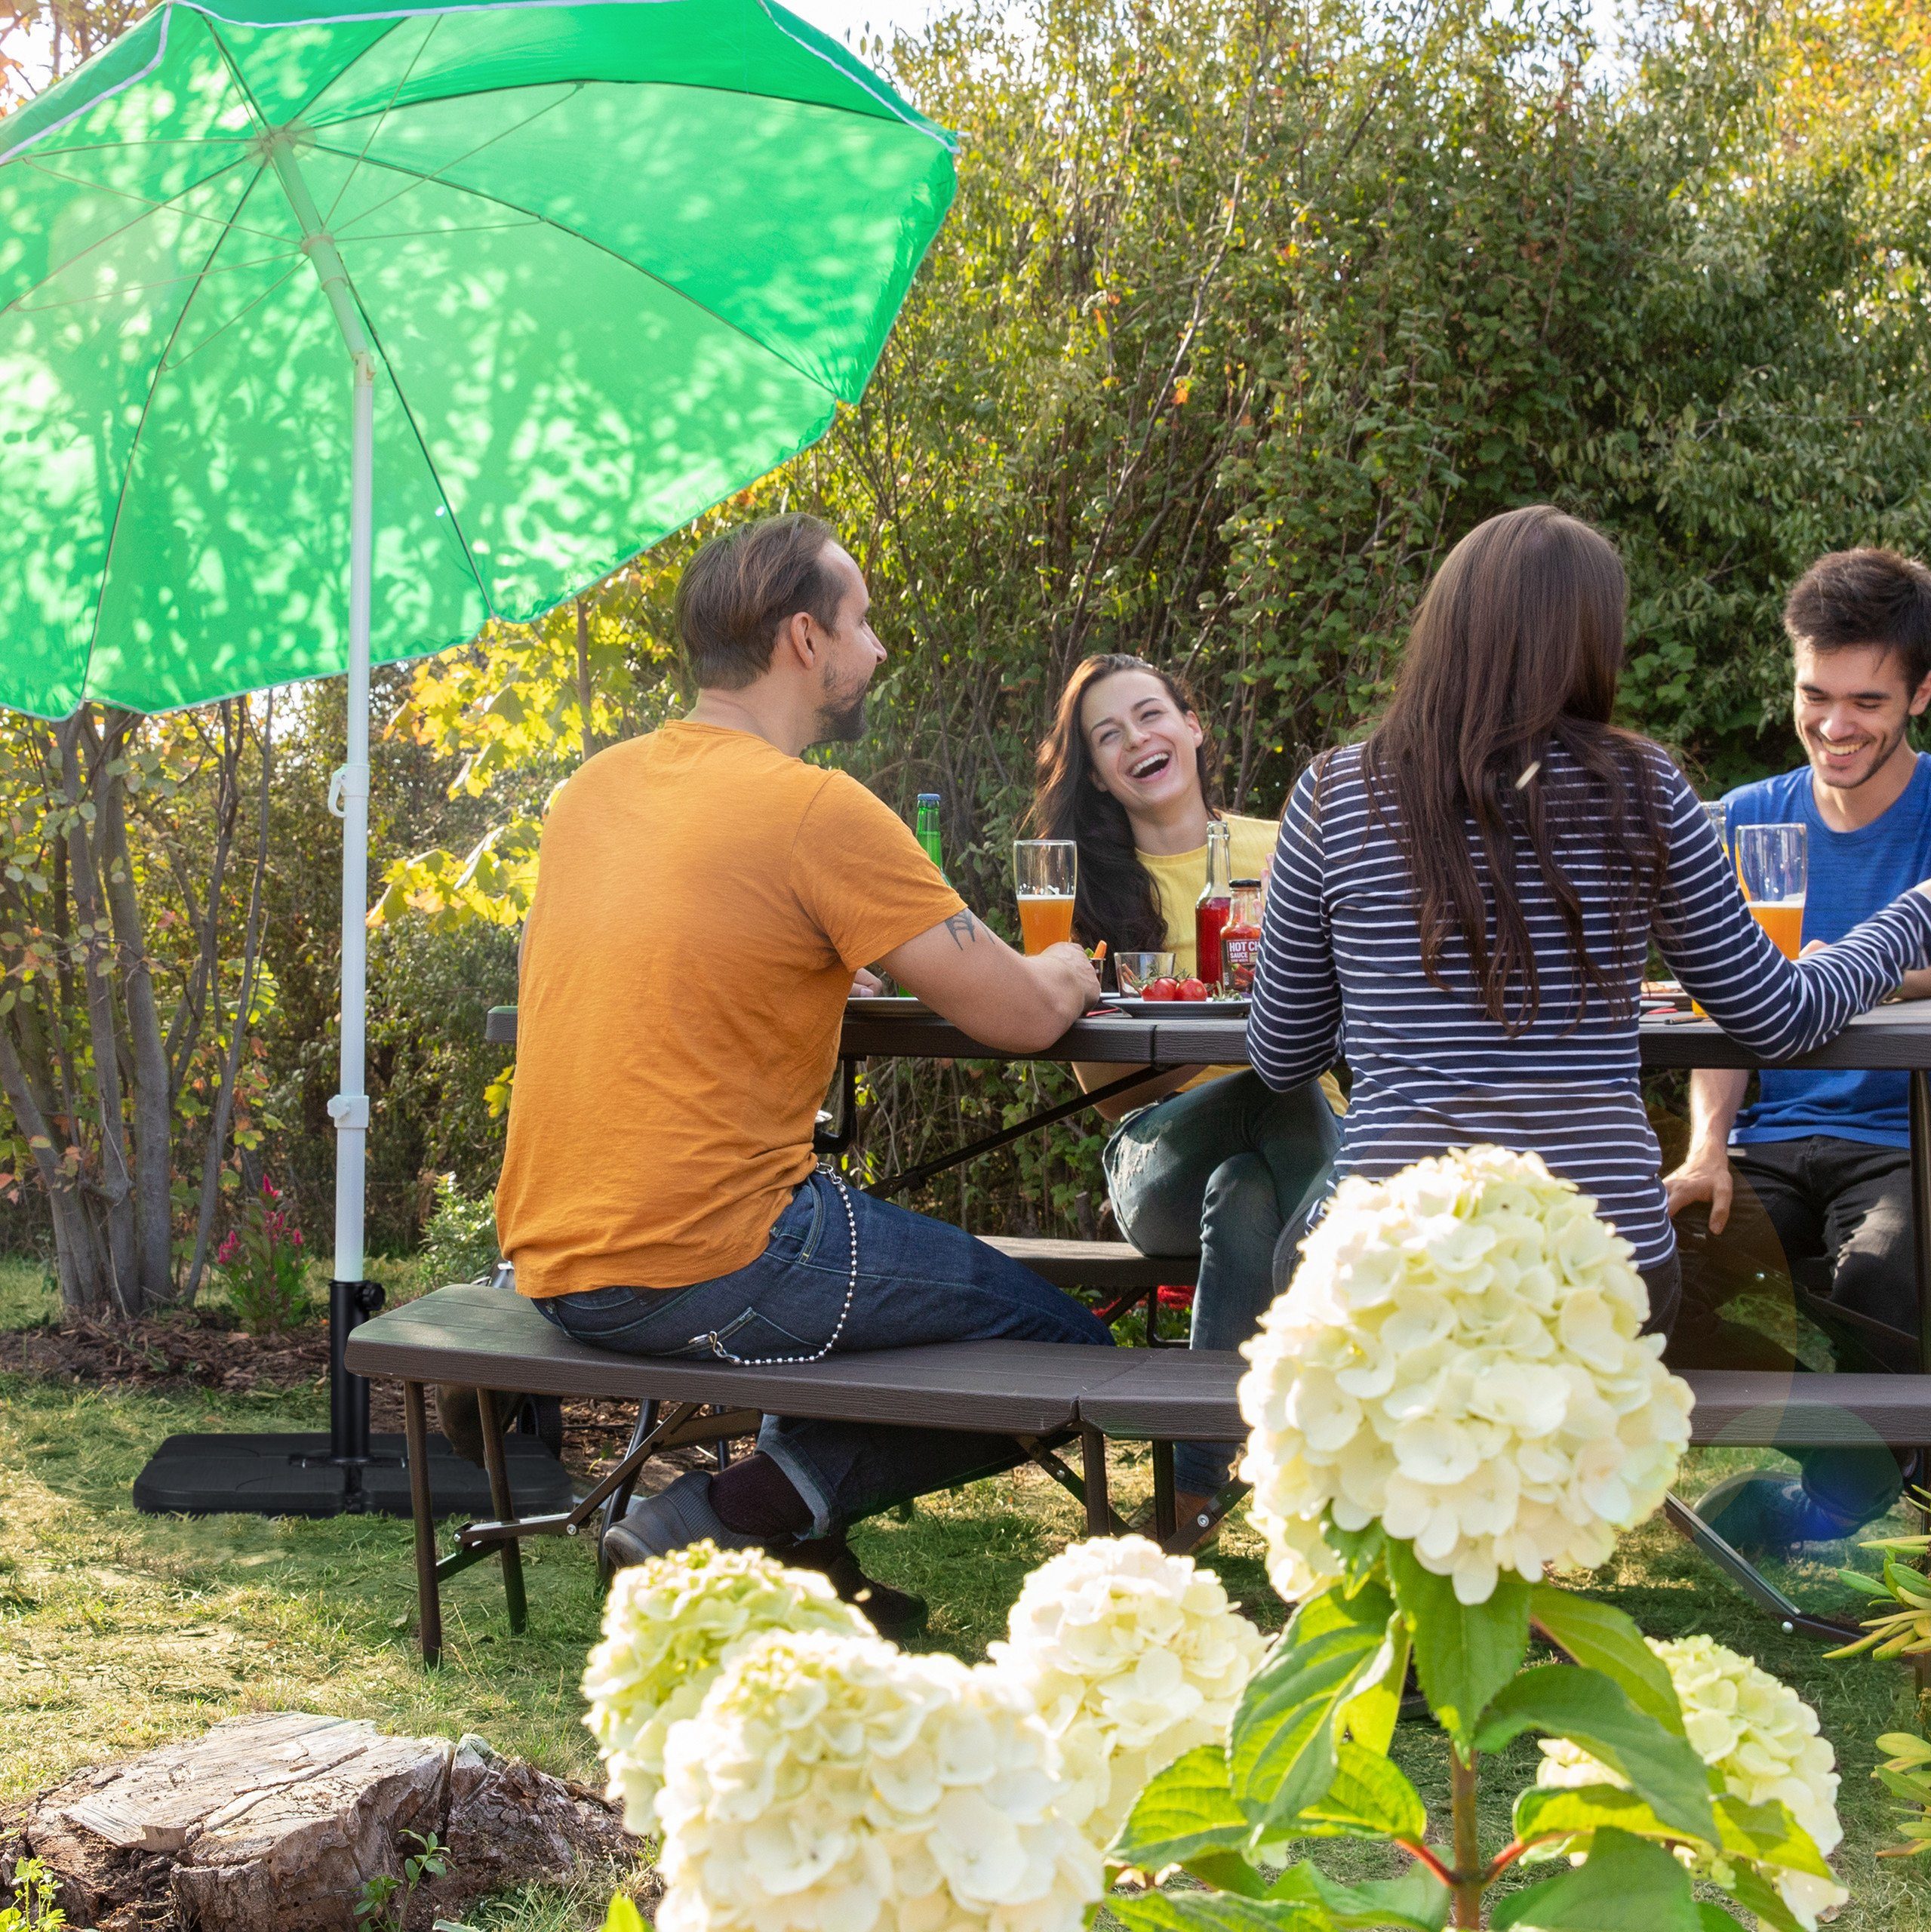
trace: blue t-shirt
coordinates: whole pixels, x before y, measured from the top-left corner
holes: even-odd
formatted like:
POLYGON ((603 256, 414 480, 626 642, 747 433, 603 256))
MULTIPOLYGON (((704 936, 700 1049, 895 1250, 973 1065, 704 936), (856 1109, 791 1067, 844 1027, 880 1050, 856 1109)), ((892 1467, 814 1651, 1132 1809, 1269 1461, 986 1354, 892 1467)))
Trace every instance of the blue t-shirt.
MULTIPOLYGON (((1841 832, 1827 826, 1816 807, 1809 766, 1733 791, 1724 799, 1729 827, 1734 827, 1754 823, 1800 823, 1806 827, 1808 873, 1802 938, 1834 943, 1931 875, 1931 755, 1919 753, 1906 791, 1876 821, 1858 830, 1841 832)), ((1824 1135, 1870 1145, 1909 1148, 1908 1074, 1894 1071, 1800 1072, 1766 1069, 1760 1075, 1760 1098, 1739 1114, 1732 1144, 1773 1142, 1824 1135)))

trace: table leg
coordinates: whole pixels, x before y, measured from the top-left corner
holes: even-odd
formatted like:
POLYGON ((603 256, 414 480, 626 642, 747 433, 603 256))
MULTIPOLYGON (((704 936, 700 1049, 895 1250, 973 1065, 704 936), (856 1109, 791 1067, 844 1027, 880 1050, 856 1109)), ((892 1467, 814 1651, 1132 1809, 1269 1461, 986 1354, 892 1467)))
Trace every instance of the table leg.
POLYGON ((430 1489, 424 1389, 423 1383, 407 1380, 404 1386, 405 1435, 408 1462, 418 1596, 420 1643, 426 1666, 438 1666, 442 1642, 434 1515, 430 1489))
POLYGON ((1177 1529, 1173 1442, 1156 1441, 1152 1444, 1154 1479, 1155 1541, 1164 1549, 1175 1537, 1177 1529))
MULTIPOLYGON (((1920 1372, 1931 1374, 1931 1071, 1912 1069, 1909 1086, 1914 1238, 1918 1316, 1918 1352, 1920 1372)), ((1917 1684, 1920 1694, 1931 1690, 1931 1655, 1915 1659, 1917 1684)), ((1931 1447, 1919 1445, 1920 1481, 1931 1490, 1931 1447)), ((1925 1568, 1931 1572, 1931 1554, 1926 1554, 1925 1568)))
MULTIPOLYGON (((510 1519, 513 1508, 506 1466, 506 1453, 500 1429, 495 1392, 480 1387, 478 1392, 485 1457, 493 1506, 500 1522, 510 1519)), ((521 1634, 527 1623, 527 1605, 518 1543, 514 1537, 505 1538, 501 1546, 502 1566, 510 1629, 513 1634, 521 1634)))
POLYGON ((1108 1487, 1105 1437, 1097 1429, 1084 1427, 1081 1431, 1081 1449, 1087 1531, 1090 1536, 1105 1536, 1113 1533, 1108 1487))

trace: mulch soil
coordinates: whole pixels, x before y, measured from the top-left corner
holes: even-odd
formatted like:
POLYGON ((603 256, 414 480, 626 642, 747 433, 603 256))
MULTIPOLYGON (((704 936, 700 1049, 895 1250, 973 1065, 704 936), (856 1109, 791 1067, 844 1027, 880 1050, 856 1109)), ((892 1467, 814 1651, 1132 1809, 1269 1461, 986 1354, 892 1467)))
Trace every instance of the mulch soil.
MULTIPOLYGON (((190 1310, 120 1324, 78 1320, 52 1327, 0 1331, 0 1374, 23 1374, 88 1386, 176 1395, 199 1389, 233 1395, 281 1393, 304 1387, 325 1390, 328 1371, 327 1332, 319 1323, 284 1334, 257 1337, 223 1324, 208 1311, 190 1310)), ((610 1398, 570 1398, 564 1401, 564 1465, 579 1481, 592 1481, 620 1457, 635 1421, 635 1404, 610 1398)), ((383 1379, 371 1383, 371 1426, 374 1431, 401 1433, 404 1427, 401 1384, 383 1379)), ((647 1466, 640 1488, 650 1493, 678 1470, 709 1459, 703 1451, 672 1451, 647 1466)))

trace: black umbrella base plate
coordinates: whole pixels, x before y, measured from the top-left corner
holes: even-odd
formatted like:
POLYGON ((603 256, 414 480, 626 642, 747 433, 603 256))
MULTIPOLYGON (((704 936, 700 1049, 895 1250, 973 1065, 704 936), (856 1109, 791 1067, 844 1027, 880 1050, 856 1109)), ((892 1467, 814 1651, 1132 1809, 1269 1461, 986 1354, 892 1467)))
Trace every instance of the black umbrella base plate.
MULTIPOLYGON (((358 1513, 408 1518, 411 1508, 404 1436, 377 1434, 371 1438, 371 1461, 351 1470, 329 1462, 330 1436, 316 1434, 207 1433, 179 1435, 166 1438, 133 1484, 133 1499, 137 1509, 150 1514, 235 1514, 313 1518, 358 1513)), ((517 1515, 567 1511, 575 1500, 569 1474, 537 1438, 512 1433, 505 1438, 510 1487, 517 1515)), ((429 1438, 430 1486, 435 1515, 479 1519, 494 1517, 486 1472, 457 1456, 440 1434, 429 1438)))

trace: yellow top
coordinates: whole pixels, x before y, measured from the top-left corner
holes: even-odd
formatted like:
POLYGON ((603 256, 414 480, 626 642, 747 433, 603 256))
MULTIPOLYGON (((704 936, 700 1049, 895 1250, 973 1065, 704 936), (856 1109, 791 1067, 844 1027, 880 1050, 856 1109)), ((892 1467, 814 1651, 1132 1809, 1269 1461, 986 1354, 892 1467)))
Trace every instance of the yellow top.
MULTIPOLYGON (((1155 881, 1166 930, 1164 948, 1175 953, 1175 976, 1183 979, 1194 975, 1198 963, 1195 919, 1195 904, 1207 880, 1207 848, 1204 844, 1188 852, 1159 855, 1136 849, 1139 862, 1155 881)), ((1222 816, 1230 832, 1230 878, 1263 878, 1275 848, 1279 822, 1228 814, 1222 816)), ((1345 1102, 1331 1073, 1321 1075, 1321 1088, 1336 1114, 1345 1112, 1345 1102)), ((1187 1084, 1185 1091, 1242 1069, 1229 1065, 1207 1068, 1187 1084)))
MULTIPOLYGON (((1198 961, 1195 920, 1196 903, 1206 882, 1207 848, 1204 844, 1188 852, 1160 855, 1136 850, 1138 861, 1154 881, 1167 933, 1164 947, 1175 952, 1175 977, 1184 979, 1195 974, 1198 961)), ((1278 833, 1278 821, 1227 814, 1222 817, 1230 832, 1231 878, 1262 878, 1272 856, 1278 833)))
POLYGON ((715 1279, 755 1259, 792 1192, 813 1169, 814 1117, 835 1071, 844 1008, 854 971, 961 910, 962 904, 896 815, 852 777, 794 758, 752 734, 683 720, 600 752, 562 786, 546 819, 520 977, 517 1068, 497 1210, 499 1238, 522 1293, 538 1297, 612 1286, 665 1289, 715 1279))

